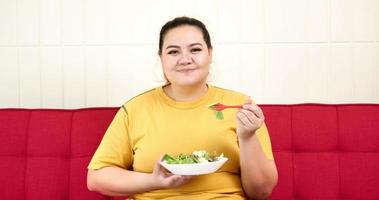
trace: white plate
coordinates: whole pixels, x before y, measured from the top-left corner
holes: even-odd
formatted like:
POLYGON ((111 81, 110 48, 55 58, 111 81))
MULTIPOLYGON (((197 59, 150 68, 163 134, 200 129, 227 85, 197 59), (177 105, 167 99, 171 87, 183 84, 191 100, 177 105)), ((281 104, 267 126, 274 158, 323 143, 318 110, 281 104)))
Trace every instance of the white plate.
POLYGON ((185 164, 168 164, 162 161, 160 164, 173 174, 182 175, 196 175, 207 174, 215 172, 229 159, 225 157, 224 157, 217 161, 201 163, 185 164))

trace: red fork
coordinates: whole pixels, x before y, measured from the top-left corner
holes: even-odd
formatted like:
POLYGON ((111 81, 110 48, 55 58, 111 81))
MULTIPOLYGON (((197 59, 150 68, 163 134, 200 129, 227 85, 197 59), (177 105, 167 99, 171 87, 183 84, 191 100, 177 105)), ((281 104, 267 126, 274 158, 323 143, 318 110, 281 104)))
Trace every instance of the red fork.
POLYGON ((242 105, 226 105, 219 103, 215 103, 217 104, 214 104, 210 106, 209 107, 209 108, 214 110, 217 111, 221 111, 228 108, 242 108, 242 105))

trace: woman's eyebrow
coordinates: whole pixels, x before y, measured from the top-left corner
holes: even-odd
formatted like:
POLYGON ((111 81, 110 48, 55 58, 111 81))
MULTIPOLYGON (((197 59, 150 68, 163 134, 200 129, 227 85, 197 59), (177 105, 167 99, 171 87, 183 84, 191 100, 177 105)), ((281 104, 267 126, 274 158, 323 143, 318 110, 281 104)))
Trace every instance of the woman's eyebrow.
POLYGON ((193 43, 189 45, 190 47, 198 45, 203 46, 201 43, 193 43))
MULTIPOLYGON (((166 47, 166 49, 173 48, 180 48, 180 46, 176 45, 170 45, 166 47)), ((193 43, 188 46, 190 47, 198 45, 202 46, 204 46, 200 43, 193 43)))
POLYGON ((179 46, 175 45, 170 45, 166 47, 166 49, 171 48, 181 48, 179 46))

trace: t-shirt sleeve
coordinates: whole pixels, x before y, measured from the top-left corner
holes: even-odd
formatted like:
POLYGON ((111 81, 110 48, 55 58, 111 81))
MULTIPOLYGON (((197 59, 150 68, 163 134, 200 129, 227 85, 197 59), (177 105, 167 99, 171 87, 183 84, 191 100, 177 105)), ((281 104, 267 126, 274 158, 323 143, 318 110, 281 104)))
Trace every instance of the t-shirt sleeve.
POLYGON ((268 130, 265 123, 263 123, 263 125, 258 129, 256 133, 262 149, 267 158, 271 160, 274 160, 273 154, 271 146, 271 143, 269 135, 268 130))
POLYGON ((110 166, 115 166, 127 169, 131 167, 132 163, 133 156, 130 138, 128 129, 129 125, 128 121, 128 115, 127 111, 124 106, 120 109, 119 109, 104 135, 100 144, 92 158, 87 168, 95 170, 110 166))

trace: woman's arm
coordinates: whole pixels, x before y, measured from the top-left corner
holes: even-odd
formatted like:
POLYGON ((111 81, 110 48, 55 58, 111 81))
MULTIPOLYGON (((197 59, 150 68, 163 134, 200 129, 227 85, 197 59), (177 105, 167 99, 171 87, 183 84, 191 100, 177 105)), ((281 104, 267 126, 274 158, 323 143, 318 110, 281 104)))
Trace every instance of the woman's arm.
POLYGON ((267 199, 276 185, 278 176, 276 166, 274 161, 267 159, 263 151, 256 135, 254 134, 248 138, 239 138, 240 154, 241 180, 245 192, 250 198, 255 199, 267 199))
POLYGON ((101 169, 95 170, 88 170, 87 179, 87 186, 89 190, 94 191, 101 193, 105 195, 114 196, 131 196, 135 194, 153 190, 166 188, 177 187, 186 183, 190 180, 192 176, 183 176, 170 174, 166 172, 161 166, 158 161, 155 166, 153 171, 151 174, 147 173, 143 173, 127 170, 117 167, 106 167, 101 169))
POLYGON ((97 170, 88 170, 87 179, 87 186, 89 190, 94 191, 101 193, 105 195, 114 196, 129 196, 135 193, 139 193, 151 190, 155 189, 154 188, 150 174, 135 172, 127 170, 117 167, 107 167, 97 170))
POLYGON ((256 132, 264 123, 264 116, 262 110, 257 106, 252 104, 251 98, 248 100, 241 110, 237 114, 237 133, 239 142, 240 152, 241 181, 245 192, 251 199, 267 199, 276 185, 278 177, 276 166, 274 161, 267 158, 262 149, 256 132))

